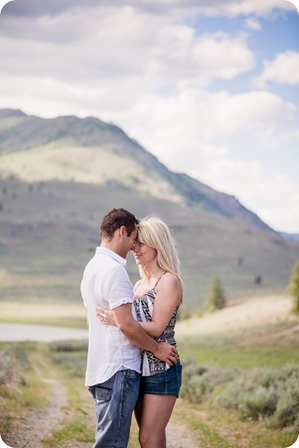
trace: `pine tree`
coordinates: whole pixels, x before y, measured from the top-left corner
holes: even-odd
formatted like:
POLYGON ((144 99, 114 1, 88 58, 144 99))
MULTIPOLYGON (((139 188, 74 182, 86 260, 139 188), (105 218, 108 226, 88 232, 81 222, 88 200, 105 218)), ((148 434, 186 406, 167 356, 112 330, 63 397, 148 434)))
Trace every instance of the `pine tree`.
POLYGON ((290 294, 293 298, 293 308, 294 312, 299 313, 299 259, 295 264, 293 268, 292 274, 288 288, 289 295, 290 294))
POLYGON ((226 300, 224 291, 219 277, 215 276, 211 281, 209 285, 207 298, 206 305, 208 310, 212 312, 216 310, 224 308, 226 304, 226 300))

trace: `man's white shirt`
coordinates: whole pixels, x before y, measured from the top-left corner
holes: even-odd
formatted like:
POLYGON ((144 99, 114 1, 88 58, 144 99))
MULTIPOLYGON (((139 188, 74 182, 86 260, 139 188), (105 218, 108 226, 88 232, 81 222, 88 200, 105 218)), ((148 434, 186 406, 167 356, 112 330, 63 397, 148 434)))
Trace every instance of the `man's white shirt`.
MULTIPOLYGON (((133 303, 133 287, 128 275, 126 268, 126 260, 111 250, 101 246, 96 249, 96 253, 86 266, 81 284, 81 292, 84 304, 87 310, 89 327, 89 338, 87 364, 86 377, 85 382, 86 386, 90 386, 104 382, 110 378, 118 371, 124 369, 130 369, 140 372, 141 360, 139 347, 133 345, 125 335, 114 325, 106 325, 100 322, 96 314, 96 310, 99 305, 110 310, 127 303, 133 303)), ((134 315, 134 308, 132 305, 132 311, 134 315)))

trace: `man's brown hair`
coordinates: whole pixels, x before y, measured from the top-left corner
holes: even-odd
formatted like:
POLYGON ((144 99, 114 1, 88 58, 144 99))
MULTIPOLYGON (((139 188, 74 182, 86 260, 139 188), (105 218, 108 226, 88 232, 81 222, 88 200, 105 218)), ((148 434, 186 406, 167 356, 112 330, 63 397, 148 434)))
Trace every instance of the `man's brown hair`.
POLYGON ((103 218, 100 225, 100 238, 103 238, 111 240, 116 230, 125 225, 127 231, 127 235, 130 236, 132 232, 136 229, 136 226, 139 222, 137 218, 130 212, 122 208, 114 208, 108 212, 103 218))

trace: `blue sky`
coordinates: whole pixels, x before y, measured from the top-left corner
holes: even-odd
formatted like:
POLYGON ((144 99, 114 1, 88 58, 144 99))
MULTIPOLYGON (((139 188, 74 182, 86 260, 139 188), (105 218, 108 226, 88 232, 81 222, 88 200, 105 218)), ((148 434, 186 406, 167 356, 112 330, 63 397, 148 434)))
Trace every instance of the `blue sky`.
POLYGON ((70 114, 82 117, 91 115, 118 125, 156 156, 173 171, 184 172, 218 190, 235 196, 276 230, 299 233, 299 109, 299 15, 295 6, 286 0, 163 0, 53 0, 47 3, 36 0, 14 0, 4 6, 0 18, 0 107, 18 108, 27 113, 47 117, 70 114))

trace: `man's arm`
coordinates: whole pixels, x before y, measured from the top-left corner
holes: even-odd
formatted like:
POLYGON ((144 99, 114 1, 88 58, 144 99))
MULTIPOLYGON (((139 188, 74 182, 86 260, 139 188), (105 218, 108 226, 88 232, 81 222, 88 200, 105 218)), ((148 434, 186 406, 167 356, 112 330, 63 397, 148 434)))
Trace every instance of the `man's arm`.
POLYGON ((158 343, 148 335, 145 331, 133 317, 131 308, 132 304, 127 304, 121 305, 113 310, 113 315, 117 326, 128 339, 135 345, 143 349, 151 352, 159 359, 170 365, 176 364, 177 360, 177 351, 175 347, 167 343, 158 343))

